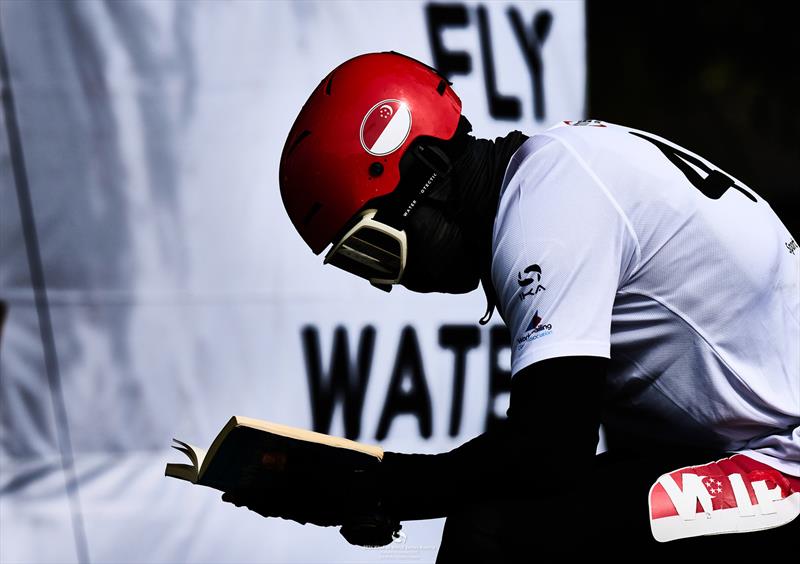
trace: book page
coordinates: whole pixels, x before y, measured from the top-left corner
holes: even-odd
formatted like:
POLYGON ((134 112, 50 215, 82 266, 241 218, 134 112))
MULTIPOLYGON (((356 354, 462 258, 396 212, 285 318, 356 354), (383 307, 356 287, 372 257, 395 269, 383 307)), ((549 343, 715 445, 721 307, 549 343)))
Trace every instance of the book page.
POLYGON ((195 483, 199 480, 199 471, 206 456, 206 450, 173 438, 173 441, 178 445, 172 445, 173 448, 185 454, 190 460, 192 464, 168 463, 165 470, 165 475, 189 481, 195 483))
POLYGON ((173 448, 182 452, 188 456, 192 462, 193 466, 199 471, 202 466, 207 453, 205 449, 195 446, 173 438, 172 440, 180 446, 173 445, 173 448))

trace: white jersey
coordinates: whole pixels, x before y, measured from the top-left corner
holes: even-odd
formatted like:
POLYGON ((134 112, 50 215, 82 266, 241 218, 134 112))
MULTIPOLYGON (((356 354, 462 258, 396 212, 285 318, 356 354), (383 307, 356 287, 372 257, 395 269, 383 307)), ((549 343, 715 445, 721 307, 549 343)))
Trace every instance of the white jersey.
MULTIPOLYGON (((604 408, 606 425, 649 437, 743 453, 791 475, 800 476, 800 253, 792 236, 761 196, 703 159, 657 136, 611 124, 586 120, 563 123, 526 141, 514 155, 506 172, 494 228, 492 275, 501 311, 512 338, 512 375, 536 361, 559 356, 597 356, 611 358, 604 408)), ((570 398, 553 398, 568 405, 570 398)))

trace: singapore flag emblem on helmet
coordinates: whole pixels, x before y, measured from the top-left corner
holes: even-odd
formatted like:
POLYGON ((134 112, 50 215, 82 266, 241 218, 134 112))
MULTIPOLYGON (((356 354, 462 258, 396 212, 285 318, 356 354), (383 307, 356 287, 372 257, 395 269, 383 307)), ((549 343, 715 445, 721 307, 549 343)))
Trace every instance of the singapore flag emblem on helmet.
POLYGON ((382 156, 390 154, 402 146, 409 134, 411 127, 411 112, 406 104, 396 99, 387 99, 377 103, 367 112, 361 124, 360 135, 361 144, 367 153, 377 156, 382 156))

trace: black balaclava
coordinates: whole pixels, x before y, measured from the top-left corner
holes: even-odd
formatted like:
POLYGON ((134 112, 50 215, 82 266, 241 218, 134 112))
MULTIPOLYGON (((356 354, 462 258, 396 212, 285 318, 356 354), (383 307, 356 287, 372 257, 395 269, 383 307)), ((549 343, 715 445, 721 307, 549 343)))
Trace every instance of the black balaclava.
POLYGON ((401 284, 410 290, 424 292, 467 293, 476 288, 479 282, 483 282, 489 304, 488 315, 497 301, 490 277, 492 233, 502 181, 508 164, 513 154, 528 137, 518 131, 492 141, 470 137, 471 125, 462 115, 459 129, 453 141, 440 146, 453 166, 447 174, 439 175, 428 192, 414 203, 413 210, 403 221, 408 243, 407 261, 401 284))

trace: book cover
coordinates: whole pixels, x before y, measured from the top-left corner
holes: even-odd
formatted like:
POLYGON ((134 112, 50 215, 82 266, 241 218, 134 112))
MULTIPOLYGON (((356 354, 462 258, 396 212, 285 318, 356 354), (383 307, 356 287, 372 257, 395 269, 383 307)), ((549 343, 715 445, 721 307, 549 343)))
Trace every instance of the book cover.
POLYGON ((312 474, 323 468, 326 473, 336 474, 342 471, 365 469, 382 459, 383 451, 378 447, 307 430, 239 416, 234 416, 216 437, 208 451, 176 439, 173 448, 182 452, 189 458, 191 464, 167 464, 165 475, 224 491, 246 487, 266 471, 279 472, 287 471, 312 474))

